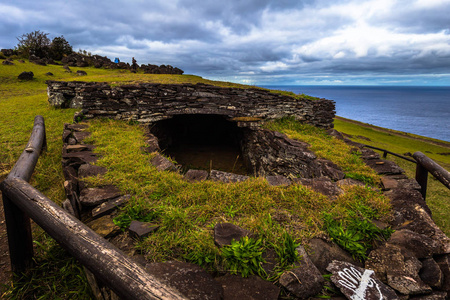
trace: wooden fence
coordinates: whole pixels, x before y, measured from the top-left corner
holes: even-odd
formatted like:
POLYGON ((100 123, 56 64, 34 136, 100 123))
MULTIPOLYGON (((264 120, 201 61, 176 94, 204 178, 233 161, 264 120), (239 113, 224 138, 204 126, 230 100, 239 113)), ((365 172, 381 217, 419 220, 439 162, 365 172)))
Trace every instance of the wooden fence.
POLYGON ((114 291, 122 299, 187 299, 176 290, 163 284, 155 277, 148 273, 139 265, 80 221, 69 214, 29 184, 30 179, 40 154, 46 147, 44 118, 38 115, 35 119, 32 134, 26 147, 7 178, 0 185, 0 190, 2 191, 11 262, 13 272, 20 273, 32 265, 33 250, 30 217, 74 257, 95 275, 97 279, 114 291))
POLYGON ((367 145, 363 145, 365 147, 381 151, 383 152, 383 158, 386 158, 388 154, 390 154, 416 164, 416 173, 415 178, 421 187, 421 193, 425 201, 426 198, 427 187, 428 179, 428 172, 432 175, 438 180, 445 186, 450 189, 450 173, 441 166, 431 159, 419 151, 414 153, 412 156, 414 160, 387 150, 367 145))

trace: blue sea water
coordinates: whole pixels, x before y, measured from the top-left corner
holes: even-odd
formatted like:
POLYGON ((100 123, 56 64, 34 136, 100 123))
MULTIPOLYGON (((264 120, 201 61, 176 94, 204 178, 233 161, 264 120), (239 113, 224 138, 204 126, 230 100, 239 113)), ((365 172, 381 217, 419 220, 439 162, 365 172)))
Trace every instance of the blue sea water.
POLYGON ((262 87, 273 89, 291 91, 298 94, 303 93, 312 96, 334 100, 336 104, 336 115, 347 118, 382 127, 448 141, 450 142, 450 87, 383 86, 271 86, 262 87))

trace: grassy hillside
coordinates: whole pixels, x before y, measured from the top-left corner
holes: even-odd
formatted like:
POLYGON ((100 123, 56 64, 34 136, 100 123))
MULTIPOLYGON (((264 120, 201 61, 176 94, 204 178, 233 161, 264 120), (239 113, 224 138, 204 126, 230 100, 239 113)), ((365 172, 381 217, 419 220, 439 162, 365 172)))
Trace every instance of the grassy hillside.
MULTIPOLYGON (((346 194, 331 202, 325 197, 305 187, 297 185, 281 188, 271 187, 262 179, 254 178, 246 182, 237 184, 226 184, 211 182, 188 184, 177 173, 159 172, 148 163, 151 155, 142 152, 144 130, 141 126, 113 120, 97 120, 89 122, 92 137, 102 158, 97 164, 109 167, 106 176, 90 179, 90 185, 113 184, 132 195, 132 199, 115 221, 124 227, 132 218, 156 221, 162 226, 158 232, 137 245, 147 258, 154 260, 174 259, 195 262, 210 270, 226 270, 237 273, 254 272, 264 277, 261 270, 257 267, 238 262, 225 251, 218 250, 211 240, 211 228, 218 222, 232 222, 254 232, 256 236, 253 241, 247 241, 247 247, 257 253, 265 249, 273 249, 279 256, 278 275, 297 259, 292 253, 293 246, 317 234, 348 225, 355 227, 373 219, 387 220, 390 215, 389 201, 379 193, 364 187, 349 188, 346 194)), ((32 128, 34 116, 39 114, 45 117, 48 143, 48 150, 40 159, 31 183, 58 204, 64 200, 63 179, 61 164, 62 132, 64 123, 71 123, 75 109, 58 110, 48 107, 45 80, 66 80, 101 81, 117 84, 139 82, 180 83, 204 83, 224 86, 245 87, 237 84, 210 81, 191 75, 163 75, 133 74, 127 71, 72 67, 73 73, 68 73, 60 66, 42 66, 14 61, 15 65, 11 66, 0 65, 0 143, 2 151, 0 155, 0 175, 6 175, 24 148, 32 128), (16 77, 23 71, 33 71, 35 79, 28 82, 20 82, 16 77), (88 76, 78 77, 74 72, 79 69, 86 71, 88 76), (45 75, 50 71, 54 76, 45 75)), ((2 297, 15 299, 30 296, 34 298, 64 298, 73 294, 76 299, 86 299, 90 297, 82 272, 74 260, 70 258, 49 238, 37 229, 35 235, 39 267, 29 272, 21 283, 15 280, 2 297)), ((284 119, 265 125, 270 129, 282 131, 292 138, 307 141, 318 156, 332 160, 346 172, 347 176, 362 179, 369 183, 376 184, 380 178, 366 167, 347 145, 326 135, 322 130, 301 124, 290 119, 284 119)), ((400 153, 419 150, 432 152, 438 156, 446 151, 433 148, 427 143, 404 148, 389 148, 396 143, 397 137, 389 138, 389 134, 367 133, 364 126, 357 126, 344 120, 337 120, 336 128, 350 134, 369 137, 375 145, 400 153)), ((450 208, 439 204, 435 207, 430 203, 439 225, 449 233, 445 212, 449 212, 450 208)), ((362 241, 346 241, 353 249, 348 249, 357 257, 363 259, 366 248, 362 241)), ((448 195, 435 192, 436 201, 448 200, 448 195)), ((276 275, 265 279, 277 280, 276 275)))
MULTIPOLYGON (((388 150, 395 153, 409 155, 419 150, 448 170, 450 170, 450 143, 425 137, 378 127, 338 117, 335 120, 335 129, 350 136, 352 140, 365 144, 388 150)), ((432 176, 429 174, 427 196, 427 203, 433 214, 433 218, 438 226, 450 237, 450 191, 432 176)), ((409 177, 415 178, 415 164, 409 162, 391 155, 387 158, 393 160, 403 168, 409 177)))

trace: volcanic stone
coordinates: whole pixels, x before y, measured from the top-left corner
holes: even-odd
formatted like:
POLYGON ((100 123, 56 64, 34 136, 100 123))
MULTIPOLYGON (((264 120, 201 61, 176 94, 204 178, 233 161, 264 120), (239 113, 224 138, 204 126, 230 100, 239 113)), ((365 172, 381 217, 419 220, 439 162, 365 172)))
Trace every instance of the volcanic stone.
POLYGON ((439 266, 433 258, 428 258, 423 260, 422 261, 422 267, 419 273, 419 275, 423 282, 434 288, 439 288, 442 286, 443 280, 443 276, 442 272, 439 267, 439 266))
POLYGON ((209 174, 207 171, 203 170, 199 170, 189 169, 184 176, 184 179, 190 182, 203 181, 207 179, 209 175, 209 174))
POLYGON ((176 171, 176 168, 174 164, 169 160, 163 156, 159 154, 156 155, 156 156, 151 159, 151 164, 156 167, 158 171, 176 171))
POLYGON ((327 268, 328 271, 332 273, 331 280, 341 291, 348 299, 362 299, 369 300, 388 299, 390 300, 399 299, 395 292, 375 277, 374 271, 358 267, 347 262, 333 261, 327 268))
POLYGON ((31 72, 22 72, 18 77, 19 80, 32 80, 34 76, 33 72, 29 71, 31 72))
POLYGON ((244 299, 259 300, 277 300, 279 293, 280 289, 276 286, 269 282, 264 280, 257 276, 253 276, 246 278, 242 278, 241 276, 231 275, 224 275, 226 276, 219 277, 215 279, 222 287, 224 292, 224 300, 244 299))
POLYGON ((323 289, 324 279, 319 271, 309 258, 306 252, 301 245, 297 250, 300 256, 299 267, 284 272, 279 279, 279 283, 284 287, 290 292, 296 296, 302 299, 306 299, 313 296, 317 294, 323 289))
POLYGON ((200 267, 196 265, 188 263, 175 261, 170 261, 163 263, 155 263, 147 264, 145 267, 148 273, 158 278, 169 286, 173 287, 183 294, 189 299, 196 300, 218 300, 223 299, 223 290, 220 284, 215 281, 210 274, 209 274, 200 267))
POLYGON ((251 234, 250 232, 236 225, 229 223, 219 223, 215 225, 214 230, 214 240, 216 244, 220 247, 231 244, 232 240, 239 241, 242 237, 246 236, 250 236, 251 234))
POLYGON ((241 182, 246 180, 250 177, 243 175, 239 175, 237 174, 220 171, 215 170, 211 170, 210 175, 210 179, 214 181, 220 181, 226 183, 230 183, 241 182))
POLYGON ((87 225, 93 230, 100 235, 106 238, 112 237, 120 232, 120 227, 114 224, 112 217, 110 215, 106 215, 104 216, 99 218, 95 220, 88 223, 87 225))
POLYGON ((81 191, 80 197, 80 201, 82 205, 87 206, 95 206, 100 204, 106 201, 120 196, 121 194, 120 190, 114 186, 104 186, 106 187, 92 188, 87 188, 81 191))
POLYGON ((142 238, 147 236, 151 233, 157 230, 157 229, 161 226, 150 223, 142 222, 134 220, 130 223, 130 225, 128 229, 132 235, 133 235, 139 238, 142 238))
POLYGON ((94 208, 91 212, 93 217, 98 217, 102 215, 106 214, 129 201, 130 197, 130 195, 125 195, 119 197, 115 199, 109 200, 105 202, 94 208))
POLYGON ((276 175, 272 176, 267 176, 266 179, 271 186, 287 186, 291 184, 291 181, 287 178, 284 176, 279 175, 276 175))

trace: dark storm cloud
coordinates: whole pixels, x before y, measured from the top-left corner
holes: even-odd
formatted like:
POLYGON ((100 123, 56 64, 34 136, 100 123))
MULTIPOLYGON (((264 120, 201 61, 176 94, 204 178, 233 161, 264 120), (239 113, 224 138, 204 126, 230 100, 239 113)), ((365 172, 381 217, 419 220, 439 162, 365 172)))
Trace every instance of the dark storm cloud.
POLYGON ((448 18, 450 10, 450 0, 365 0, 343 0, 339 1, 323 0, 292 1, 288 0, 230 0, 226 1, 208 0, 109 1, 43 1, 19 0, 11 3, 0 3, 0 48, 13 48, 17 43, 16 37, 28 32, 39 30, 50 33, 50 37, 64 35, 76 50, 83 49, 110 57, 120 56, 125 62, 136 56, 138 63, 169 64, 182 68, 187 72, 204 76, 245 82, 254 80, 280 82, 294 82, 296 78, 330 76, 352 78, 352 74, 362 76, 398 76, 404 74, 433 74, 448 76, 450 51, 450 34, 448 18))

